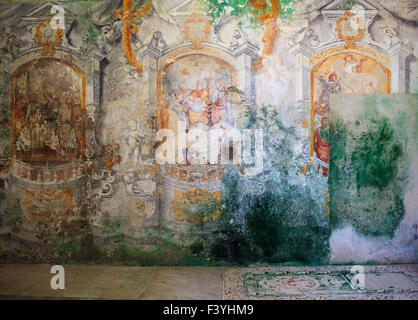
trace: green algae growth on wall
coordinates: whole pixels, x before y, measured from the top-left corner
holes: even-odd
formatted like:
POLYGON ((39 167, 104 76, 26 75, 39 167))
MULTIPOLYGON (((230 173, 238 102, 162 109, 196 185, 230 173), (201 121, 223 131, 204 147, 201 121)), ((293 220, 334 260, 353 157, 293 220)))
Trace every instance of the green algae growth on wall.
POLYGON ((387 235, 392 236, 405 214, 404 197, 410 173, 410 167, 412 159, 416 158, 417 148, 416 120, 417 116, 417 96, 385 95, 358 96, 349 95, 345 96, 334 97, 330 129, 331 142, 329 183, 330 197, 331 224, 333 228, 342 227, 350 223, 360 234, 376 236, 387 235))

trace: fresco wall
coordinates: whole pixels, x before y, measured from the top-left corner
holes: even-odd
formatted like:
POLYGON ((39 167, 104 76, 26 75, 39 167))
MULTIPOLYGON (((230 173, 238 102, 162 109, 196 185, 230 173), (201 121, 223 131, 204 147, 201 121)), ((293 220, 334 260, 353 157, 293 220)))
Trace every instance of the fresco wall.
POLYGON ((105 0, 99 1, 26 2, 10 1, 0 3, 1 56, 0 99, 0 227, 1 261, 108 263, 140 265, 204 265, 264 263, 393 263, 418 261, 417 198, 417 76, 417 9, 415 1, 273 0, 260 1, 228 0, 105 0))

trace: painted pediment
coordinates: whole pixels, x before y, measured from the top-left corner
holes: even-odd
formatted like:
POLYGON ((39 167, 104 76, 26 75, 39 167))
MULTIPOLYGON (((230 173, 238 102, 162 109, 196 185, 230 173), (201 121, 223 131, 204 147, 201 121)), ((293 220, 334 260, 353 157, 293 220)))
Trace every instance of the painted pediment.
MULTIPOLYGON (((55 16, 58 12, 54 7, 60 5, 58 2, 48 1, 49 2, 42 3, 28 11, 22 16, 22 20, 35 23, 38 23, 42 21, 46 18, 51 18, 55 16)), ((68 9, 61 5, 64 9, 64 13, 65 23, 66 27, 69 27, 73 22, 76 17, 76 14, 68 9)))
POLYGON ((187 0, 176 6, 169 11, 170 16, 181 18, 182 17, 187 17, 194 13, 198 12, 202 12, 203 8, 201 3, 199 1, 193 0, 187 0))
POLYGON ((363 0, 334 0, 329 3, 322 8, 321 11, 326 10, 341 10, 343 11, 352 10, 354 6, 360 6, 365 10, 378 10, 377 8, 372 5, 368 2, 363 0))
POLYGON ((337 18, 345 15, 346 12, 351 11, 356 15, 360 15, 368 19, 372 20, 376 15, 379 11, 379 9, 371 4, 367 1, 363 0, 334 0, 326 5, 320 10, 322 15, 328 17, 332 17, 337 18))

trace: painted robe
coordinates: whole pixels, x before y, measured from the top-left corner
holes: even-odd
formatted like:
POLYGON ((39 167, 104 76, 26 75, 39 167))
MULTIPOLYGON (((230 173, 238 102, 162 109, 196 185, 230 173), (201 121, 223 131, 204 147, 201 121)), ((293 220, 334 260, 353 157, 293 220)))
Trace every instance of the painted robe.
MULTIPOLYGON (((329 144, 321 135, 321 128, 317 128, 315 132, 314 139, 314 147, 317 158, 326 163, 329 163, 329 154, 330 148, 329 144)), ((328 172, 328 168, 322 166, 323 172, 323 176, 327 176, 328 172)), ((318 171, 321 167, 321 165, 318 165, 318 171)))

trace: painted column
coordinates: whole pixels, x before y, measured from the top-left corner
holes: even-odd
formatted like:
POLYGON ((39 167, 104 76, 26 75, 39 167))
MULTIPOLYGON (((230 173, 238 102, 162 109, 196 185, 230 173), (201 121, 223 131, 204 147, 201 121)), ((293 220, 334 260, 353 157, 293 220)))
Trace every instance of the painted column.
MULTIPOLYGON (((2 95, 3 95, 2 99, 4 104, 9 106, 10 102, 10 86, 11 88, 10 81, 11 75, 9 71, 8 73, 7 66, 13 61, 13 56, 8 53, 4 53, 1 60, 0 67, 0 78, 1 76, 0 82, 3 86, 3 91, 2 95)), ((6 166, 9 162, 10 153, 11 151, 11 147, 9 147, 9 150, 6 154, 5 149, 0 151, 0 179, 5 178, 6 175, 3 173, 1 169, 6 166)), ((9 123, 9 127, 11 127, 11 115, 10 113, 9 123)), ((1 190, 1 184, 0 187, 1 190)), ((11 130, 10 133, 11 135, 11 130)))
POLYGON ((105 57, 100 50, 93 50, 88 57, 88 66, 86 72, 86 110, 87 114, 86 135, 87 148, 86 153, 87 157, 90 158, 97 153, 98 144, 96 139, 95 132, 99 111, 100 98, 101 86, 101 79, 100 63, 105 57))
POLYGON ((149 45, 144 45, 141 49, 138 57, 143 65, 143 73, 141 74, 142 94, 141 101, 147 110, 152 111, 156 114, 157 96, 157 82, 158 60, 160 58, 161 54, 159 50, 154 48, 149 45))
POLYGON ((241 44, 238 48, 234 50, 234 56, 236 57, 238 69, 237 82, 238 88, 244 92, 247 101, 254 105, 255 101, 255 88, 253 76, 252 71, 252 64, 257 58, 258 48, 251 44, 246 42, 241 44))
POLYGON ((311 72, 310 59, 313 55, 313 48, 300 41, 290 48, 290 53, 295 56, 295 82, 293 87, 295 88, 295 103, 298 110, 298 118, 300 126, 297 126, 301 138, 304 142, 303 154, 307 157, 309 156, 309 127, 308 125, 310 117, 310 74, 311 72))
POLYGON ((387 50, 388 51, 388 55, 391 61, 391 89, 393 93, 407 93, 407 63, 410 56, 412 55, 413 49, 412 47, 406 44, 399 42, 387 50))
POLYGON ((313 54, 313 50, 305 44, 303 42, 299 42, 290 48, 290 53, 295 56, 296 60, 296 64, 295 85, 294 84, 295 92, 295 102, 299 103, 309 101, 310 97, 310 59, 313 54))

